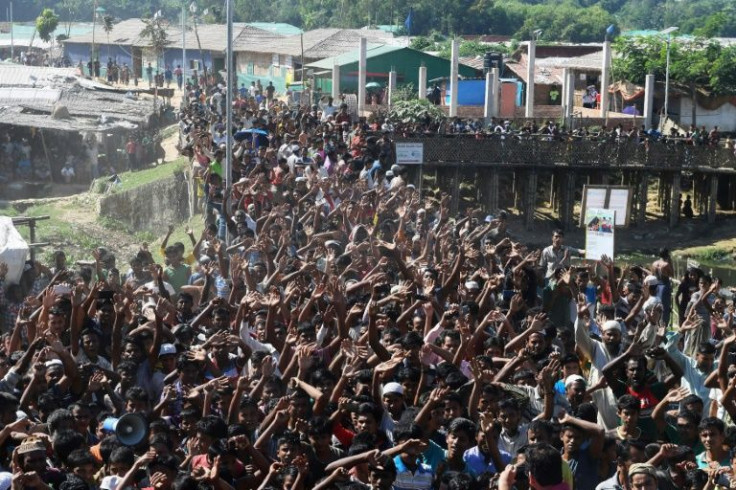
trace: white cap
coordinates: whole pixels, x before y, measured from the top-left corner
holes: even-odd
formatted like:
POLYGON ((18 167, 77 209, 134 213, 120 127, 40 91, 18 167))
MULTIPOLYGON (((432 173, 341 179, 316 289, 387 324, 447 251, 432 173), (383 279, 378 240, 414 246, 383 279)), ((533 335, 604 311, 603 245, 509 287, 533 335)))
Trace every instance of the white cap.
POLYGON ((573 374, 566 377, 564 383, 565 387, 566 387, 576 382, 581 382, 585 385, 587 385, 586 381, 585 380, 582 376, 575 374, 573 374))
POLYGON ((603 331, 612 330, 617 330, 621 333, 622 329, 620 322, 616 320, 609 320, 605 322, 604 323, 602 327, 603 331))
POLYGON ((390 394, 394 394, 403 395, 404 393, 403 387, 401 384, 394 382, 390 382, 383 386, 382 395, 390 394))
POLYGON ((480 287, 477 281, 467 281, 465 284, 465 288, 469 290, 478 290, 480 287))
POLYGON ((121 479, 118 475, 108 476, 104 477, 99 487, 103 490, 116 490, 117 486, 121 479))
POLYGON ((652 275, 647 275, 649 276, 646 276, 643 282, 644 285, 648 287, 653 286, 655 286, 659 284, 659 280, 656 276, 652 275))

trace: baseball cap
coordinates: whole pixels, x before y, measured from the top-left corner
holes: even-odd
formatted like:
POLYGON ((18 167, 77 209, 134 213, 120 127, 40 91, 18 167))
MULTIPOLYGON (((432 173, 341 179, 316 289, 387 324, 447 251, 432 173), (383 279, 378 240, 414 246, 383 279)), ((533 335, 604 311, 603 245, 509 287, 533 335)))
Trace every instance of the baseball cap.
POLYGON ((404 391, 402 385, 398 383, 394 382, 390 382, 383 386, 382 395, 390 394, 394 394, 403 395, 404 391))
POLYGON ((31 436, 24 439, 20 445, 17 449, 17 454, 21 455, 36 451, 41 451, 46 452, 46 446, 43 440, 35 436, 31 436))
POLYGON ((160 345, 159 357, 167 355, 176 355, 177 351, 175 345, 170 343, 164 343, 160 345))

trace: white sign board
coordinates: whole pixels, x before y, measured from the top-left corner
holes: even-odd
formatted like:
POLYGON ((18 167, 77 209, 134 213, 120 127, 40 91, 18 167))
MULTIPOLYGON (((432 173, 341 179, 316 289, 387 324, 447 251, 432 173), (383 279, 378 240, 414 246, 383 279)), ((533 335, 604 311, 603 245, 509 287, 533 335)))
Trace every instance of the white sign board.
POLYGON ((583 189, 582 208, 580 219, 580 226, 585 226, 586 209, 606 209, 615 211, 615 226, 628 226, 629 222, 632 193, 632 188, 625 186, 594 186, 585 185, 583 189))
POLYGON ((586 260, 600 260, 603 255, 612 258, 614 257, 615 211, 607 209, 603 209, 587 208, 584 222, 585 226, 586 246, 585 250, 586 260))
POLYGON ((622 226, 626 225, 626 219, 629 208, 630 189, 626 188, 611 188, 610 191, 607 208, 616 212, 616 226, 622 226))
POLYGON ((395 145, 396 151, 396 164, 401 165, 419 165, 423 164, 423 143, 401 143, 397 142, 395 145))

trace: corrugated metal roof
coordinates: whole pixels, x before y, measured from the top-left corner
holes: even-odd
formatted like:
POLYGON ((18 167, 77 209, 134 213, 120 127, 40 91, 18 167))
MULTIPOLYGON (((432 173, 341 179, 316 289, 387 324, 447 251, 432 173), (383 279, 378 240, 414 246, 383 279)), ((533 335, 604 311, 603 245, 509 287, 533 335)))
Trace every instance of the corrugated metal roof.
POLYGON ((258 35, 254 37, 244 31, 234 43, 235 51, 245 51, 289 55, 300 58, 303 41, 304 55, 305 60, 317 60, 339 55, 359 47, 360 37, 365 37, 369 43, 384 44, 401 44, 401 41, 396 41, 392 35, 379 30, 347 29, 326 28, 308 31, 301 35, 283 37, 258 35))
POLYGON ((42 87, 52 84, 56 84, 74 80, 76 71, 74 68, 60 68, 29 66, 19 65, 8 63, 0 63, 0 87, 42 87))
POLYGON ((249 25, 248 26, 267 31, 275 34, 287 36, 292 35, 297 35, 303 33, 303 30, 297 27, 290 24, 285 23, 265 22, 250 22, 246 24, 249 25))
MULTIPOLYGON (((186 49, 191 50, 196 50, 201 49, 207 51, 225 51, 227 47, 227 26, 223 24, 197 24, 196 33, 192 25, 187 26, 186 37, 186 49), (200 38, 197 42, 197 34, 200 38)), ((175 26, 171 25, 166 29, 168 45, 169 48, 181 48, 182 42, 182 33, 181 26, 175 26)), ((244 29, 250 28, 246 24, 240 23, 233 23, 233 39, 236 39, 244 29)), ((146 47, 150 46, 150 39, 139 37, 132 45, 140 47, 146 47)))
MULTIPOLYGON (((553 60, 557 58, 537 58, 535 64, 534 83, 537 85, 561 85, 563 78, 563 69, 548 63, 553 60)), ((517 75, 523 82, 527 82, 527 75, 528 59, 526 54, 522 54, 517 61, 508 60, 503 65, 517 75)))
POLYGON ((484 70, 484 60, 483 56, 477 55, 479 56, 460 57, 459 60, 460 63, 471 67, 477 70, 484 70))
MULTIPOLYGON (((332 70, 334 65, 342 66, 358 62, 359 60, 359 49, 347 52, 306 65, 311 68, 315 68, 328 70, 332 70)), ((403 47, 380 44, 368 44, 366 54, 368 59, 370 58, 404 49, 403 47)))
POLYGON ((0 63, 0 124, 15 124, 25 126, 71 130, 105 130, 117 127, 135 127, 146 122, 154 109, 149 98, 134 99, 119 91, 76 77, 74 68, 58 68, 23 66, 0 63), (57 105, 66 106, 71 118, 60 120, 53 119, 51 115, 57 105))
POLYGON ((59 100, 61 93, 61 89, 45 88, 19 87, 0 87, 0 105, 18 105, 33 104, 52 105, 59 100))
MULTIPOLYGON (((140 33, 145 27, 145 23, 140 18, 134 18, 121 21, 114 25, 109 37, 109 43, 130 46, 139 39, 140 33)), ((73 35, 63 42, 71 44, 91 44, 93 41, 93 32, 91 31, 77 35, 73 35)), ((96 44, 103 44, 107 43, 108 36, 98 23, 94 31, 94 40, 96 44)))

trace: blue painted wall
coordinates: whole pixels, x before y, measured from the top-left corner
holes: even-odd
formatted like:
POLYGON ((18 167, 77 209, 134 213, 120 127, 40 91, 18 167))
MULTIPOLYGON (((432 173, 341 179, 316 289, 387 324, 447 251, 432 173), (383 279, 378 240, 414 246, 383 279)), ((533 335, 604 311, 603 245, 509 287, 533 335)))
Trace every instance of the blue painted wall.
MULTIPOLYGON (((132 68, 132 49, 127 46, 116 45, 96 44, 95 48, 98 50, 101 66, 102 76, 106 70, 108 56, 112 58, 121 66, 125 64, 132 68)), ((85 68, 86 75, 86 65, 90 58, 91 46, 90 44, 65 43, 65 55, 71 60, 72 65, 76 66, 81 61, 85 68)))

